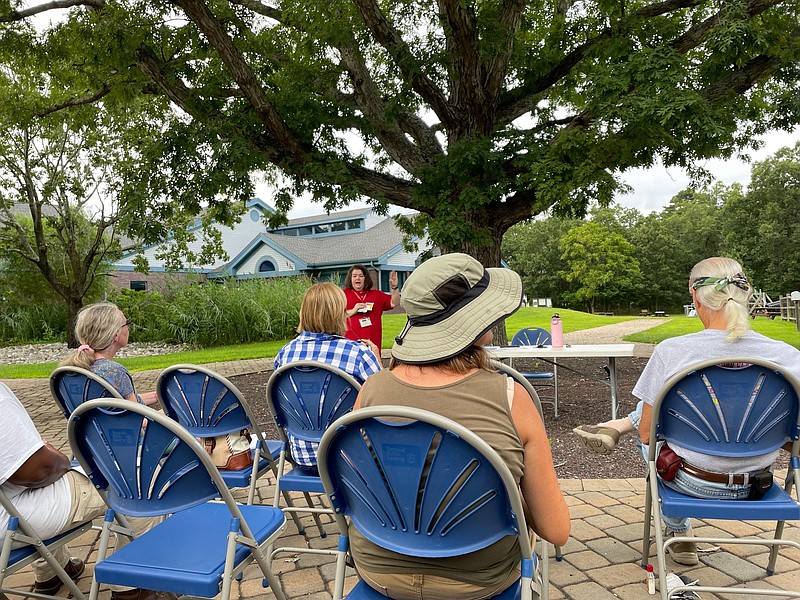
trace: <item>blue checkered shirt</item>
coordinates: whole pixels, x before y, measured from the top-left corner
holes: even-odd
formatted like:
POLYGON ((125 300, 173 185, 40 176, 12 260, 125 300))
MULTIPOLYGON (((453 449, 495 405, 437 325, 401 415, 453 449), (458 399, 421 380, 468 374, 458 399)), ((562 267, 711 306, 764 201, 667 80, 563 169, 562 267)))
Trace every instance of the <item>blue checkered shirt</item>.
MULTIPOLYGON (((274 360, 274 369, 286 364, 303 360, 312 360, 326 363, 351 375, 362 385, 367 377, 381 369, 380 362, 370 349, 362 344, 336 335, 303 331, 280 350, 274 360)), ((292 460, 297 465, 307 467, 316 467, 317 443, 298 439, 290 434, 288 436, 292 460)))

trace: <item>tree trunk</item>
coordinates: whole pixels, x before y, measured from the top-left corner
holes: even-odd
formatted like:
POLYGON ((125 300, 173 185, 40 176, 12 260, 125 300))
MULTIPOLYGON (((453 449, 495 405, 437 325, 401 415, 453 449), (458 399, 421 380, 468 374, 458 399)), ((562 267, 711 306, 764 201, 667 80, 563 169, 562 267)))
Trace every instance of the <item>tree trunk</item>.
POLYGON ((75 334, 75 327, 77 316, 83 305, 83 298, 79 296, 80 297, 70 297, 66 298, 67 306, 67 342, 68 348, 76 348, 80 345, 75 334))
MULTIPOLYGON (((504 231, 494 231, 491 244, 487 246, 473 246, 466 242, 462 244, 458 251, 471 255, 481 262, 484 267, 501 267, 501 244, 504 231)), ((493 345, 507 345, 509 340, 507 333, 504 319, 492 328, 494 338, 493 345)), ((486 226, 493 230, 497 229, 496 224, 475 223, 477 227, 486 226)))

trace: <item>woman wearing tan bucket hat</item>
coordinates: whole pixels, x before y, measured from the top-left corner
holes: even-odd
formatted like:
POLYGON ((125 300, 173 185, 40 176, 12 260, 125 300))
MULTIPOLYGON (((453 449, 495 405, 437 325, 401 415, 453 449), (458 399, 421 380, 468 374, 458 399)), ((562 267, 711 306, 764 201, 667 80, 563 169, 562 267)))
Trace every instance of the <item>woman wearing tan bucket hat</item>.
MULTIPOLYGON (((394 343, 389 369, 372 375, 363 385, 355 407, 401 405, 435 412, 468 427, 498 452, 520 485, 529 528, 557 546, 566 543, 570 528, 570 515, 557 481, 545 428, 527 392, 515 382, 511 398, 506 376, 493 370, 483 345, 492 342, 492 327, 516 311, 522 303, 521 278, 511 270, 496 268, 485 269, 476 259, 464 254, 449 254, 426 261, 411 274, 405 284, 401 304, 408 315, 408 322, 394 343)), ((515 537, 504 538, 485 549, 462 556, 443 559, 425 559, 394 553, 371 543, 356 531, 351 529, 351 549, 358 573, 370 586, 392 598, 454 598, 474 600, 490 597, 505 589, 519 578, 519 549, 515 537)))

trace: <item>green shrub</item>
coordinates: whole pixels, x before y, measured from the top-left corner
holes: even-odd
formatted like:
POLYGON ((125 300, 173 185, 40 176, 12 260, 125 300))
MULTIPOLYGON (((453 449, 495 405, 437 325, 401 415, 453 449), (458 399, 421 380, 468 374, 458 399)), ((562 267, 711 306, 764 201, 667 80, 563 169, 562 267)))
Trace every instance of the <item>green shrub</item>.
POLYGON ((298 322, 299 307, 304 293, 311 284, 311 280, 304 277, 286 277, 267 279, 234 280, 175 286, 163 293, 122 291, 115 301, 134 324, 131 334, 131 341, 164 341, 202 346, 212 346, 286 339, 293 336, 298 322))

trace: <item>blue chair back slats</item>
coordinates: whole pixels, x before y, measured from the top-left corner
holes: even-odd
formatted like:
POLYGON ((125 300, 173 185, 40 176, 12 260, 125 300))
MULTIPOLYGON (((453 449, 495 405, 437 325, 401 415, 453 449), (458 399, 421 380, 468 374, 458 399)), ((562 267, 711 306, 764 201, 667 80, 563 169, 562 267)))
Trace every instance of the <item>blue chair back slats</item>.
POLYGON ((143 416, 139 411, 92 407, 97 403, 91 402, 78 409, 70 419, 69 430, 70 442, 79 461, 95 484, 101 489, 105 488, 107 504, 119 512, 131 516, 151 516, 178 512, 219 496, 218 482, 213 479, 190 444, 199 445, 195 439, 183 430, 183 440, 180 433, 152 419, 146 411, 143 416))
POLYGON ((333 481, 330 496, 335 510, 349 516, 354 526, 374 543, 398 553, 424 557, 447 557, 479 550, 507 536, 519 534, 516 518, 510 507, 510 499, 503 481, 494 465, 477 449, 448 428, 419 420, 402 423, 370 418, 361 418, 338 427, 325 453, 325 468, 333 481))
POLYGON ((725 366, 712 364, 690 372, 668 388, 660 404, 660 417, 657 433, 659 438, 674 442, 682 447, 702 453, 720 456, 751 456, 765 454, 775 450, 798 435, 798 417, 800 410, 797 393, 791 382, 777 369, 755 364, 744 366, 725 366))
POLYGON ((167 369, 160 375, 156 385, 158 397, 166 413, 197 437, 211 437, 251 428, 252 417, 246 409, 240 394, 233 384, 223 377, 198 365, 175 365, 167 369))
POLYGON ((67 366, 58 368, 50 375, 50 386, 51 394, 67 419, 77 406, 89 400, 99 398, 122 398, 118 391, 103 379, 91 372, 80 368, 67 366))
POLYGON ((352 410, 360 388, 359 384, 348 374, 331 366, 311 361, 297 361, 283 366, 275 372, 268 388, 268 398, 276 423, 281 430, 286 430, 299 439, 307 441, 319 442, 324 432, 336 419, 352 410))
POLYGON ((529 327, 521 330, 513 336, 511 344, 514 346, 533 346, 548 345, 552 343, 551 333, 545 329, 537 327, 529 327))

